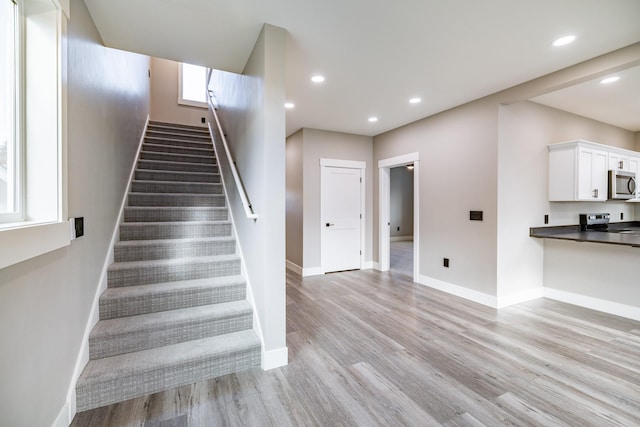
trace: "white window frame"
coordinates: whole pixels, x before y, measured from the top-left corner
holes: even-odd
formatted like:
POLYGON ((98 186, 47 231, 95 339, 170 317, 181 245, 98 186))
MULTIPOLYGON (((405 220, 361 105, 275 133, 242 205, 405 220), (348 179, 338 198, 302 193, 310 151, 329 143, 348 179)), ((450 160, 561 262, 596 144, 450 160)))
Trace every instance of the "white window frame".
POLYGON ((66 219, 67 214, 66 103, 67 72, 66 31, 69 8, 69 0, 17 0, 21 3, 22 45, 22 69, 19 76, 24 81, 20 98, 22 115, 23 153, 23 166, 22 177, 30 184, 24 191, 23 220, 12 223, 0 223, 0 269, 69 245, 71 238, 70 226, 66 219))
POLYGON ((12 158, 13 170, 8 171, 12 177, 11 188, 7 188, 8 194, 12 194, 14 208, 12 212, 8 213, 0 213, 0 225, 8 223, 18 222, 24 220, 23 204, 24 206, 23 187, 24 187, 23 164, 24 153, 23 146, 22 117, 23 81, 21 74, 24 65, 23 44, 24 37, 22 32, 23 28, 21 16, 23 15, 22 6, 22 1, 16 0, 3 0, 13 2, 16 8, 16 15, 14 31, 14 49, 15 66, 13 72, 14 86, 13 101, 14 105, 13 124, 13 136, 11 145, 7 147, 8 149, 7 156, 12 158))
MULTIPOLYGON (((183 99, 183 63, 179 63, 178 82, 179 91, 178 96, 178 104, 188 106, 201 108, 208 109, 208 104, 205 102, 200 102, 187 99, 183 99)), ((206 73, 205 75, 205 79, 203 82, 203 93, 207 94, 206 93, 206 73)))

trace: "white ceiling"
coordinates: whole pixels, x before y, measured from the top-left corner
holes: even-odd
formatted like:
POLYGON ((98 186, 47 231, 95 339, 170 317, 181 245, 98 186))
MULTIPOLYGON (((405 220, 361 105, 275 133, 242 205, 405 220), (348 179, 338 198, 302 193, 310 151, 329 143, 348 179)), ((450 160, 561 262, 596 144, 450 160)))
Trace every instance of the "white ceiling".
MULTIPOLYGON (((393 2, 376 0, 85 0, 102 38, 107 46, 241 73, 264 22, 288 29, 286 97, 297 106, 287 112, 287 134, 306 127, 368 135, 375 135, 427 116, 640 41, 640 1, 636 0, 474 0, 401 0, 393 2), (552 40, 567 34, 575 34, 578 38, 573 44, 560 48, 551 47, 552 40), (325 83, 315 86, 309 78, 318 72, 326 77, 325 83), (409 105, 408 99, 414 96, 422 97, 421 104, 409 105), (374 115, 380 119, 377 123, 368 123, 367 118, 374 115)), ((561 106, 550 94, 548 99, 539 101, 561 106)))

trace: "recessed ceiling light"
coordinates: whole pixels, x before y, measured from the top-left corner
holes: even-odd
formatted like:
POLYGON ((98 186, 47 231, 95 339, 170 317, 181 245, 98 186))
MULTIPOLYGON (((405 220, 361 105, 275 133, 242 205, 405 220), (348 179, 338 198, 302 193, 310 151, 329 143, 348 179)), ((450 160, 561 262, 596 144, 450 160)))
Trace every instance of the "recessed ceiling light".
POLYGON ((617 81, 621 78, 618 76, 612 76, 610 77, 605 78, 599 82, 602 84, 609 84, 617 81))
POLYGON ((288 109, 293 109, 295 106, 296 105, 291 102, 288 102, 284 104, 285 108, 288 109))
POLYGON ((311 78, 312 82, 317 83, 321 83, 325 81, 325 77, 320 75, 316 75, 311 78))
POLYGON ((370 117, 368 120, 368 121, 374 123, 372 122, 377 122, 378 120, 378 118, 376 117, 370 117))
POLYGON ((417 97, 416 97, 409 99, 409 103, 413 104, 417 104, 421 102, 421 98, 417 97))
POLYGON ((576 40, 576 36, 572 35, 568 35, 557 39, 553 42, 553 46, 560 47, 558 46, 563 46, 571 43, 576 40))

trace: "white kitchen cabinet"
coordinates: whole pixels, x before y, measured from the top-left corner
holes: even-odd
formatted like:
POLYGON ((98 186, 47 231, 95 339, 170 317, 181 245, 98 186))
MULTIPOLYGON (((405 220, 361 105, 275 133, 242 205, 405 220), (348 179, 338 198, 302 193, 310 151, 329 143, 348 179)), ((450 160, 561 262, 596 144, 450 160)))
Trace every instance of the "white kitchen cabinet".
POLYGON ((616 170, 631 171, 630 166, 630 156, 623 154, 615 152, 609 152, 609 159, 608 163, 609 165, 608 170, 616 170))
POLYGON ((584 141, 573 141, 565 143, 549 145, 549 201, 607 201, 607 194, 608 178, 607 174, 609 163, 608 151, 601 149, 595 144, 584 141))
POLYGON ((638 179, 640 176, 640 157, 636 157, 630 156, 629 161, 629 168, 628 170, 635 173, 636 175, 636 199, 640 198, 640 187, 638 184, 638 179))

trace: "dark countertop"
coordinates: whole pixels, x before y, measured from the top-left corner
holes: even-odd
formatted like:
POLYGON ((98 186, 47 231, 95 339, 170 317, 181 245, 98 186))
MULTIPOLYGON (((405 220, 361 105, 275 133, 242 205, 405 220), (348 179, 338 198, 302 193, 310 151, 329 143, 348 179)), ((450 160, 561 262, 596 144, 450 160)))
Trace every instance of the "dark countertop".
POLYGON ((629 222, 610 223, 607 231, 592 230, 582 231, 580 225, 559 226, 537 227, 530 228, 530 237, 544 238, 596 243, 610 244, 635 247, 640 247, 640 232, 636 234, 629 234, 619 233, 620 230, 631 229, 636 229, 640 230, 640 221, 629 222))

